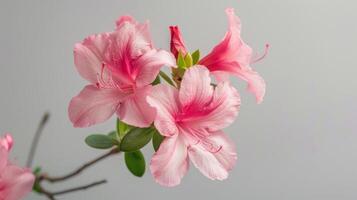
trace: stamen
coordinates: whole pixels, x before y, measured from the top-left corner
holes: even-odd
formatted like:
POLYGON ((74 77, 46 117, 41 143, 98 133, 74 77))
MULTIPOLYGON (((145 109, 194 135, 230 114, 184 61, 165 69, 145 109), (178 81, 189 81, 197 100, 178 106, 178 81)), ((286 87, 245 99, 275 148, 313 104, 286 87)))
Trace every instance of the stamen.
POLYGON ((265 58, 268 53, 268 51, 270 47, 270 46, 271 45, 267 44, 266 43, 263 55, 259 57, 254 59, 252 62, 253 63, 259 62, 261 60, 265 58))

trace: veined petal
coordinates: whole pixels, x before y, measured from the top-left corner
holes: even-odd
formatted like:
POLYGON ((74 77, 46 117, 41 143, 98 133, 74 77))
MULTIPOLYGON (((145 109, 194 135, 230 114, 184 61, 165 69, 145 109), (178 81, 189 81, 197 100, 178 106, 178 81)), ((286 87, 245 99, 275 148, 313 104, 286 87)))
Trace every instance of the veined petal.
POLYGON ((166 51, 162 50, 160 50, 152 49, 143 55, 134 62, 133 65, 138 66, 136 67, 138 70, 138 74, 136 78, 136 86, 138 87, 142 87, 151 84, 158 74, 162 66, 167 66, 171 67, 176 65, 174 56, 170 53, 166 51))
POLYGON ((255 95, 257 103, 261 103, 263 100, 265 95, 266 89, 266 85, 264 80, 257 72, 250 68, 247 68, 243 70, 236 70, 234 73, 236 76, 246 81, 248 85, 247 88, 247 90, 255 95))
POLYGON ((240 19, 236 16, 232 8, 228 8, 226 12, 229 24, 228 30, 223 40, 216 46, 213 49, 209 54, 199 61, 199 64, 206 66, 211 72, 226 72, 239 77, 248 82, 248 90, 254 94, 255 94, 258 103, 262 102, 265 92, 265 85, 264 81, 250 66, 252 53, 252 49, 242 40, 240 35, 241 27, 240 19))
POLYGON ((1 181, 2 181, 6 184, 5 191, 6 195, 5 193, 6 200, 18 200, 22 198, 28 193, 32 190, 32 187, 34 183, 35 179, 34 175, 27 169, 23 169, 18 167, 14 165, 10 165, 8 166, 7 166, 3 174, 2 173, 1 181))
POLYGON ((151 172, 157 182, 163 186, 172 187, 180 184, 182 178, 187 172, 189 166, 188 161, 187 152, 187 148, 182 137, 178 134, 171 137, 166 137, 161 144, 159 149, 153 156, 151 160, 150 167, 151 172))
POLYGON ((144 43, 150 44, 150 48, 151 47, 153 46, 150 33, 149 30, 149 22, 147 21, 144 23, 140 23, 135 20, 132 16, 128 16, 121 16, 116 22, 117 31, 127 24, 134 26, 137 34, 143 41, 145 41, 144 43))
POLYGON ((211 85, 211 79, 209 75, 209 71, 203 66, 196 65, 196 66, 191 67, 186 71, 182 81, 180 90, 179 97, 181 104, 183 108, 191 109, 196 106, 202 106, 208 103, 211 99, 213 93, 213 89, 211 85))
POLYGON ((69 117, 71 121, 75 127, 87 127, 99 123, 103 122, 112 116, 114 112, 118 109, 119 104, 128 94, 123 93, 116 89, 100 89, 92 85, 88 85, 82 90, 78 96, 74 97, 71 101, 68 109, 69 117))
POLYGON ((180 104, 178 100, 178 90, 170 85, 159 84, 159 85, 154 86, 151 93, 147 98, 148 103, 157 110, 157 114, 154 123, 156 128, 157 128, 161 135, 167 136, 171 136, 177 134, 178 134, 178 129, 175 123, 174 117, 178 113, 180 108, 180 104))
POLYGON ((108 76, 107 73, 102 74, 102 69, 103 63, 105 59, 105 52, 109 42, 110 33, 104 33, 102 34, 92 35, 88 37, 81 43, 76 43, 74 50, 74 61, 76 68, 81 76, 93 84, 97 82, 99 76, 104 76, 105 78, 108 76))
POLYGON ((196 145, 193 145, 188 148, 188 154, 191 161, 199 171, 207 177, 213 180, 222 180, 228 178, 228 171, 232 169, 237 159, 237 155, 236 153, 234 144, 225 136, 223 132, 217 132, 206 138, 206 140, 196 145), (219 149, 213 152, 209 149, 208 145, 212 145, 219 146, 219 149))
POLYGON ((178 26, 170 26, 171 39, 170 46, 171 51, 175 56, 177 58, 179 52, 180 52, 184 55, 186 55, 187 51, 181 34, 180 30, 178 26))
POLYGON ((211 131, 217 131, 227 127, 233 122, 238 114, 240 106, 240 97, 238 93, 235 88, 231 86, 228 82, 222 82, 217 85, 214 91, 213 95, 212 100, 208 106, 206 107, 207 113, 198 118, 186 123, 190 123, 194 126, 199 127, 203 127, 211 131))
POLYGON ((156 113, 155 109, 153 108, 147 103, 146 98, 150 93, 152 87, 153 86, 149 85, 148 86, 138 89, 132 95, 121 102, 121 106, 118 110, 117 114, 121 120, 128 124, 139 127, 146 127, 150 126, 153 121, 155 117, 156 113))

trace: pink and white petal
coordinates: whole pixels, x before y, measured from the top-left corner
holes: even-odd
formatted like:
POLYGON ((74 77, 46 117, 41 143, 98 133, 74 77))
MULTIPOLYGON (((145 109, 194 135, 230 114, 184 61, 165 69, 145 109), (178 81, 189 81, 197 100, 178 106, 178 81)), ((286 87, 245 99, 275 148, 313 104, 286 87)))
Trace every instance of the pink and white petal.
POLYGON ((116 29, 118 30, 122 28, 124 26, 128 26, 125 24, 128 24, 135 27, 136 31, 145 42, 146 40, 146 43, 149 43, 152 48, 152 43, 151 36, 149 30, 149 22, 147 21, 144 23, 140 23, 135 20, 132 16, 130 16, 126 15, 128 16, 123 16, 119 18, 116 22, 116 29))
POLYGON ((187 146, 186 146, 183 138, 178 134, 171 137, 166 137, 161 144, 159 149, 153 156, 151 160, 150 167, 151 172, 154 177, 155 181, 164 186, 171 187, 179 185, 183 177, 187 172, 189 166, 187 152, 187 146))
POLYGON ((137 87, 142 87, 150 84, 154 81, 160 70, 163 66, 167 66, 172 67, 176 65, 176 62, 174 56, 170 53, 166 51, 162 50, 159 50, 153 49, 146 53, 136 60, 133 64, 138 71, 138 73, 136 79, 136 83, 137 87))
POLYGON ((207 177, 213 180, 225 180, 228 176, 228 172, 233 168, 235 163, 237 159, 237 155, 236 153, 234 144, 221 132, 214 133, 203 142, 205 143, 198 143, 200 144, 190 146, 188 150, 188 154, 191 161, 199 171, 207 177), (212 152, 208 144, 220 147, 217 151, 212 152))
POLYGON ((71 121, 75 127, 87 127, 95 124, 100 123, 105 121, 113 115, 118 108, 119 104, 128 94, 123 93, 116 89, 100 89, 92 85, 88 85, 75 97, 71 101, 68 109, 69 117, 71 121))
POLYGON ((190 67, 185 73, 182 80, 179 94, 179 98, 183 109, 190 108, 198 106, 202 106, 210 102, 213 92, 213 88, 211 85, 211 79, 209 75, 209 71, 204 66, 196 65, 197 66, 190 67))
POLYGON ((196 168, 204 175, 209 178, 213 180, 223 180, 227 178, 228 176, 228 172, 221 164, 214 155, 214 154, 206 150, 203 146, 199 145, 193 145, 188 148, 188 154, 191 161, 196 168))
POLYGON ((8 134, 6 134, 1 138, 0 139, 0 147, 4 147, 7 151, 10 151, 13 145, 13 139, 11 135, 7 133, 8 134))
POLYGON ((238 93, 235 88, 231 86, 228 82, 220 82, 216 87, 209 105, 206 106, 204 114, 191 120, 186 122, 187 126, 199 128, 199 127, 204 128, 210 131, 216 131, 225 128, 231 124, 235 119, 238 114, 240 106, 240 97, 238 93))
POLYGON ((154 121, 155 127, 157 128, 161 135, 167 136, 171 136, 179 133, 174 119, 175 115, 179 112, 181 106, 178 99, 179 94, 177 89, 169 85, 160 84, 153 87, 151 94, 147 98, 148 103, 154 108, 155 108, 157 113, 156 117, 154 121))
MULTIPOLYGON (((205 65, 210 71, 223 70, 222 68, 226 68, 226 66, 221 66, 234 61, 239 63, 238 67, 243 68, 249 66, 251 60, 252 50, 242 39, 240 34, 241 30, 241 26, 240 19, 234 14, 234 10, 231 8, 227 8, 226 12, 229 24, 228 30, 223 40, 216 46, 213 49, 209 54, 199 61, 199 64, 205 65)), ((238 66, 231 65, 233 68, 238 66)))
POLYGON ((186 55, 187 51, 181 34, 180 30, 178 26, 170 26, 170 31, 171 37, 170 46, 171 54, 172 52, 177 59, 177 57, 179 52, 180 52, 184 55, 186 55))
POLYGON ((257 72, 250 68, 248 68, 244 70, 235 70, 237 71, 233 74, 247 82, 247 90, 256 96, 256 100, 258 104, 262 102, 264 98, 266 90, 266 85, 264 80, 257 72))
POLYGON ((2 173, 4 168, 5 168, 8 162, 8 154, 9 154, 7 149, 1 146, 0 147, 0 177, 2 173))
POLYGON ((2 181, 7 185, 6 191, 7 195, 6 196, 6 200, 18 200, 22 198, 27 194, 32 191, 32 189, 35 179, 34 175, 27 169, 23 169, 18 167, 14 165, 10 165, 6 167, 5 172, 2 177, 2 181))
POLYGON ((214 71, 210 73, 213 75, 217 82, 222 82, 226 81, 229 82, 230 75, 229 72, 221 71, 214 71))
POLYGON ((232 140, 222 131, 218 131, 211 133, 211 135, 206 138, 206 143, 209 143, 217 147, 221 147, 219 151, 214 153, 214 154, 216 158, 227 171, 230 171, 235 165, 237 159, 237 155, 236 146, 232 140))
POLYGON ((151 125, 151 124, 154 120, 156 113, 155 109, 150 106, 146 100, 146 97, 150 94, 152 87, 153 86, 147 86, 143 88, 141 88, 136 90, 134 94, 129 97, 122 102, 120 107, 117 112, 118 117, 123 121, 128 124, 138 127, 147 127, 151 125))
POLYGON ((81 76, 85 79, 94 84, 98 81, 98 77, 99 75, 107 77, 107 74, 102 74, 102 66, 105 59, 105 52, 107 47, 109 43, 110 33, 104 33, 102 34, 92 35, 88 37, 81 43, 77 43, 74 48, 74 61, 76 68, 81 76))

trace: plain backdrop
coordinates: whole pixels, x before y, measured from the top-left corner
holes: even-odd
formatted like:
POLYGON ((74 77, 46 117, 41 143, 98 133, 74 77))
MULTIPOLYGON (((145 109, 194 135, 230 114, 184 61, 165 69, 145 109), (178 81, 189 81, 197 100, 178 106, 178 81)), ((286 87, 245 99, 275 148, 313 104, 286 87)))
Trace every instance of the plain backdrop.
MULTIPOLYGON (((41 165, 43 169, 53 175, 61 175, 103 152, 87 147, 83 141, 86 136, 92 133, 106 133, 114 129, 115 117, 105 123, 91 128, 79 129, 73 128, 67 116, 67 106, 71 98, 79 92, 86 83, 75 70, 72 53, 74 44, 90 34, 113 30, 116 18, 127 13, 142 21, 150 19, 152 36, 156 47, 168 49, 169 45, 168 25, 180 25, 190 51, 199 49, 204 55, 223 38, 227 25, 224 9, 233 6, 243 22, 242 33, 245 41, 252 46, 257 54, 261 54, 266 43, 271 43, 271 49, 267 58, 253 66, 267 81, 267 93, 264 102, 260 105, 255 104, 254 97, 245 91, 245 83, 234 79, 234 85, 238 87, 243 99, 240 114, 236 122, 225 130, 236 143, 239 155, 238 163, 226 181, 209 181, 192 166, 180 186, 173 188, 164 188, 154 182, 149 169, 143 178, 136 178, 127 171, 121 155, 113 157, 86 171, 83 175, 63 184, 48 186, 51 190, 62 189, 87 183, 104 178, 108 179, 108 184, 86 191, 58 197, 65 200, 128 199, 198 199, 215 200, 219 199, 268 200, 284 199, 295 200, 351 200, 357 198, 357 134, 356 130, 357 108, 357 63, 356 59, 357 35, 357 4, 352 0, 242 0, 238 1, 190 0, 109 0, 105 1, 83 0, 0 0, 0 132, 10 131, 16 140, 12 155, 18 164, 24 165, 35 129, 44 111, 51 111, 51 119, 44 132, 35 160, 35 165, 41 165)), ((150 144, 144 150, 148 162, 153 152, 150 144)), ((46 199, 32 193, 27 199, 39 200, 46 199)))

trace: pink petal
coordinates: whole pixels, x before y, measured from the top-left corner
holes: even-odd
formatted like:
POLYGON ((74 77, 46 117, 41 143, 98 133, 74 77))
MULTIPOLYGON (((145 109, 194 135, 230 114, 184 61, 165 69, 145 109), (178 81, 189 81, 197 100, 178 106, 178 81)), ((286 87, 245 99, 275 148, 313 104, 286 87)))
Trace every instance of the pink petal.
POLYGON ((149 30, 149 22, 141 23, 137 22, 133 17, 129 16, 121 16, 116 22, 117 30, 124 29, 130 27, 134 27, 137 35, 144 44, 151 44, 148 46, 153 47, 151 37, 149 30))
POLYGON ((180 30, 178 26, 170 26, 171 39, 170 46, 171 51, 175 56, 177 58, 179 52, 182 51, 180 52, 184 55, 186 55, 187 51, 181 34, 180 30))
POLYGON ((157 113, 156 118, 154 122, 156 128, 157 128, 161 135, 167 136, 171 136, 179 133, 175 123, 174 117, 179 111, 180 105, 178 101, 178 90, 170 85, 159 84, 153 87, 151 94, 147 98, 147 100, 150 105, 156 109, 157 113))
POLYGON ((255 95, 257 103, 261 103, 263 100, 265 95, 266 89, 266 85, 264 80, 257 72, 250 68, 248 68, 244 70, 236 70, 235 75, 244 80, 248 83, 247 90, 255 95))
POLYGON ((4 184, 5 182, 5 191, 6 195, 5 199, 8 200, 17 200, 21 199, 28 193, 32 191, 32 189, 34 182, 35 178, 33 174, 27 169, 23 169, 18 167, 14 165, 9 165, 11 166, 7 166, 1 178, 3 182, 4 184))
POLYGON ((13 139, 11 135, 9 134, 5 134, 3 138, 0 138, 0 147, 2 147, 6 149, 8 151, 10 151, 13 145, 13 139))
POLYGON ((146 98, 149 94, 151 90, 151 86, 147 86, 136 90, 134 94, 129 97, 122 102, 120 107, 118 110, 117 114, 121 120, 128 124, 139 127, 146 127, 150 126, 154 119, 156 114, 155 109, 153 108, 147 103, 146 98))
MULTIPOLYGON (((85 79, 94 84, 97 82, 99 75, 103 75, 101 73, 103 63, 105 59, 105 52, 107 47, 109 43, 110 33, 104 33, 102 34, 92 35, 88 37, 81 43, 76 43, 74 50, 74 60, 76 68, 81 76, 85 79)), ((105 73, 104 76, 108 76, 105 73)))
POLYGON ((103 122, 112 116, 114 112, 118 109, 119 103, 128 95, 121 92, 117 89, 100 89, 92 85, 88 85, 82 90, 78 96, 74 97, 71 101, 68 109, 69 117, 71 121, 75 127, 87 127, 99 123, 103 122))
POLYGON ((0 147, 0 177, 1 175, 1 174, 6 165, 7 165, 8 161, 8 154, 9 154, 7 149, 1 146, 0 147))
POLYGON ((155 180, 160 184, 164 186, 171 187, 178 185, 183 177, 187 172, 189 166, 188 161, 187 152, 187 148, 181 136, 177 134, 171 137, 166 137, 161 144, 159 149, 154 155, 151 160, 150 167, 151 172, 155 180))
POLYGON ((154 81, 160 70, 162 66, 175 66, 176 62, 174 56, 170 53, 166 51, 162 50, 158 50, 153 49, 143 55, 137 60, 133 63, 133 65, 138 66, 138 74, 136 78, 136 83, 137 87, 142 87, 150 84, 154 81))
POLYGON ((263 99, 265 91, 265 84, 262 78, 253 70, 249 66, 251 61, 252 49, 248 45, 243 42, 240 35, 241 25, 240 20, 235 14, 233 9, 229 7, 226 11, 229 23, 229 28, 223 40, 205 57, 198 63, 205 66, 212 72, 217 71, 222 71, 227 72, 239 77, 248 82, 248 90, 255 94, 258 103, 260 103, 263 99))
POLYGON ((234 145, 224 134, 223 132, 216 132, 211 136, 206 139, 205 143, 198 143, 200 144, 190 146, 188 150, 188 154, 191 161, 201 172, 203 174, 207 177, 213 180, 222 180, 228 178, 228 171, 232 169, 236 161, 237 157, 234 145), (208 143, 215 146, 219 146, 219 150, 212 152, 206 143, 208 143))
POLYGON ((180 90, 179 94, 179 98, 183 108, 187 107, 191 107, 200 106, 207 104, 211 99, 213 93, 213 89, 211 85, 211 80, 209 76, 209 71, 203 66, 196 65, 196 66, 191 67, 186 71, 182 81, 180 90))
POLYGON ((238 93, 235 88, 231 86, 228 82, 222 82, 217 85, 214 91, 210 104, 205 107, 206 113, 200 117, 187 123, 194 127, 203 127, 211 131, 217 131, 227 127, 234 121, 238 114, 240 106, 240 97, 238 93))

